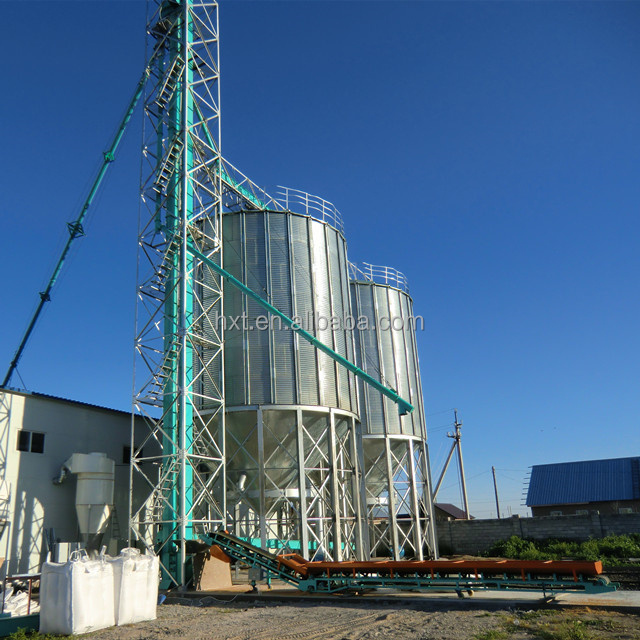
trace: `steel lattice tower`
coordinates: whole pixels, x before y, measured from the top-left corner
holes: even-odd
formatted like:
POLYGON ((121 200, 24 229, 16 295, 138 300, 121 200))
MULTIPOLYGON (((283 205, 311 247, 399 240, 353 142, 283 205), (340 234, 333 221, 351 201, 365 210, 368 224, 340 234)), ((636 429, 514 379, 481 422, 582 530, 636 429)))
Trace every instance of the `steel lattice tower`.
POLYGON ((165 584, 185 585, 185 542, 225 523, 225 472, 223 346, 222 328, 213 319, 222 316, 222 278, 188 252, 189 245, 221 264, 222 179, 221 174, 218 4, 210 0, 166 0, 152 3, 147 26, 150 73, 145 101, 145 130, 143 148, 142 208, 139 237, 138 294, 136 341, 135 415, 143 417, 148 429, 143 439, 132 443, 132 480, 148 488, 148 497, 140 504, 132 490, 130 525, 133 536, 160 555, 165 584))

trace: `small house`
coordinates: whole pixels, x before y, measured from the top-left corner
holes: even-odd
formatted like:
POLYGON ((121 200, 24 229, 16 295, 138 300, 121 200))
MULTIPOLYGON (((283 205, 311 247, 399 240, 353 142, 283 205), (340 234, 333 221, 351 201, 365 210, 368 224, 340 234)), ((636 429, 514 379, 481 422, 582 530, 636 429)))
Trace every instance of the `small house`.
POLYGON ((536 465, 532 467, 526 501, 526 505, 531 508, 533 516, 573 515, 584 515, 592 513, 612 514, 635 513, 640 512, 640 457, 621 458, 536 465))

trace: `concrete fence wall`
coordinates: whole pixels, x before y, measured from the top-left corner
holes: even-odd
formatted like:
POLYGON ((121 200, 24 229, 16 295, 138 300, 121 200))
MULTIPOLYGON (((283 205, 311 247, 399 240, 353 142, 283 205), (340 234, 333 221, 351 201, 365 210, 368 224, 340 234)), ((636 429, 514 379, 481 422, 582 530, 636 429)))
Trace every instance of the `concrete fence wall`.
POLYGON ((486 551, 497 541, 506 539, 514 535, 527 539, 540 540, 551 538, 580 541, 616 534, 640 533, 640 513, 607 515, 594 513, 587 515, 551 516, 528 518, 515 517, 503 519, 451 520, 436 523, 440 554, 476 554, 486 551))

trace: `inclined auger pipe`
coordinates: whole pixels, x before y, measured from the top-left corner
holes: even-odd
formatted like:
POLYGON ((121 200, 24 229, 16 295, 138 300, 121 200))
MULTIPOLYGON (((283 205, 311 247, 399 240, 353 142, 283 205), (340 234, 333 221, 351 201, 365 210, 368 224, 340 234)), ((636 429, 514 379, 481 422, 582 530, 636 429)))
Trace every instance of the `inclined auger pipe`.
POLYGON ((289 317, 264 299, 247 286, 190 244, 187 248, 191 254, 203 262, 249 297, 256 301, 271 314, 278 317, 293 331, 324 353, 343 366, 398 405, 400 415, 405 415, 413 411, 414 407, 393 390, 381 384, 380 382, 326 345, 311 334, 303 329, 289 317))

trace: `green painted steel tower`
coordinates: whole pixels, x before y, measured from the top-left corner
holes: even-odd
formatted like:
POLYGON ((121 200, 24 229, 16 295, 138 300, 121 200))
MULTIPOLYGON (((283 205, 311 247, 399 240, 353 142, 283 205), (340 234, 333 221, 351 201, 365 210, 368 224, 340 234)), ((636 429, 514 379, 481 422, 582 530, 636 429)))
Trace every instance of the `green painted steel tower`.
MULTIPOLYGON (((338 559, 365 556, 356 417, 350 407, 347 420, 335 402, 299 398, 285 418, 295 417, 294 431, 286 418, 271 426, 272 406, 260 407, 254 429, 237 428, 231 416, 225 426, 225 410, 243 410, 243 406, 225 407, 223 281, 238 289, 251 301, 285 324, 296 337, 296 350, 304 340, 314 346, 312 359, 320 377, 333 370, 337 380, 349 381, 352 373, 396 404, 402 416, 414 410, 412 404, 347 359, 346 333, 341 342, 330 334, 309 332, 223 267, 222 213, 267 213, 281 216, 281 222, 290 218, 288 190, 283 203, 270 196, 221 157, 218 3, 210 0, 153 0, 147 25, 148 52, 139 243, 134 413, 132 428, 129 529, 135 541, 160 555, 163 587, 184 586, 189 582, 188 544, 229 523, 237 529, 252 520, 242 535, 253 538, 251 527, 259 526, 261 544, 292 545, 295 541, 308 555, 320 549, 338 559), (248 479, 258 485, 259 501, 248 479), (323 355, 316 361, 315 349, 323 355)), ((337 309, 329 300, 333 286, 346 293, 346 255, 342 269, 329 266, 331 248, 318 238, 340 233, 319 220, 290 268, 297 273, 312 268, 299 264, 305 253, 314 256, 314 265, 324 276, 315 276, 317 304, 329 313, 337 309)), ((316 199, 305 193, 302 221, 313 219, 316 199)), ((278 378, 288 375, 283 368, 273 374, 278 378)))
POLYGON ((190 245, 217 263, 221 263, 222 170, 221 172, 218 3, 204 0, 165 0, 151 4, 147 26, 150 73, 145 100, 145 123, 143 153, 142 213, 140 218, 135 381, 135 416, 132 432, 132 483, 148 488, 146 500, 139 500, 139 492, 131 492, 130 530, 135 538, 160 555, 164 586, 187 584, 186 542, 225 524, 225 481, 223 343, 222 328, 214 320, 222 316, 222 279, 217 273, 187 250, 190 245))

